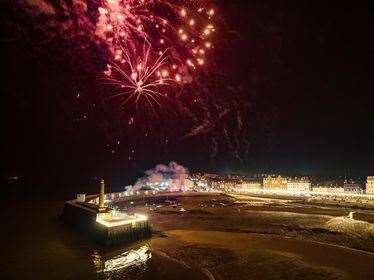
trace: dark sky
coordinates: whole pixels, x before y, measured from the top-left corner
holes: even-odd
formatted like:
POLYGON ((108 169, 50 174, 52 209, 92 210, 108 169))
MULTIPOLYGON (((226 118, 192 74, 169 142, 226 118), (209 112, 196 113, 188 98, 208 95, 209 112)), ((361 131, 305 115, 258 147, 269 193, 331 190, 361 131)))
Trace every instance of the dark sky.
MULTIPOLYGON (((113 124, 112 119, 120 117, 107 108, 101 108, 99 97, 92 98, 92 92, 98 92, 96 84, 97 73, 85 65, 85 59, 59 36, 40 44, 45 32, 33 27, 33 18, 25 16, 18 6, 12 6, 5 0, 2 18, 1 63, 2 172, 6 176, 17 174, 42 183, 60 182, 85 182, 97 176, 105 176, 118 183, 129 182, 156 163, 175 160, 192 169, 214 170, 275 171, 309 174, 318 173, 365 174, 374 173, 373 122, 374 118, 373 77, 373 26, 368 1, 353 2, 346 4, 342 1, 244 1, 219 1, 218 6, 225 28, 215 52, 215 73, 225 73, 210 79, 222 79, 221 83, 237 88, 236 93, 222 91, 217 94, 222 99, 228 98, 227 94, 238 94, 230 98, 241 100, 251 108, 241 116, 249 129, 236 137, 250 142, 249 151, 237 148, 241 161, 232 156, 231 147, 225 147, 221 129, 213 133, 219 144, 218 155, 212 157, 210 136, 185 138, 179 133, 165 133, 168 143, 160 145, 165 139, 158 139, 155 131, 148 140, 127 131, 120 135, 121 147, 111 154, 113 135, 121 124, 113 124), (74 99, 78 91, 83 99, 74 99), (129 161, 132 147, 136 152, 129 161)), ((156 131, 175 130, 175 126, 184 123, 183 117, 174 122, 155 121, 156 131)))

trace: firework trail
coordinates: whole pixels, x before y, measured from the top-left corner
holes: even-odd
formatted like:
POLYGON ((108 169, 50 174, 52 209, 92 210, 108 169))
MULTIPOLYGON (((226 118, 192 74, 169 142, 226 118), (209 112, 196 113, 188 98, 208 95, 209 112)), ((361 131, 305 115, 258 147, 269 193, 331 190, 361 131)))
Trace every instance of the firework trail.
POLYGON ((205 1, 186 0, 182 1, 158 0, 103 0, 98 10, 99 14, 96 26, 95 35, 105 42, 110 54, 110 62, 108 67, 104 72, 115 85, 128 90, 119 94, 121 95, 130 94, 125 103, 132 99, 137 102, 140 96, 145 96, 148 103, 152 100, 157 103, 157 97, 162 96, 161 90, 167 85, 188 83, 193 80, 193 72, 206 63, 207 53, 213 46, 211 40, 212 35, 216 30, 213 22, 215 10, 207 5, 205 1), (111 74, 112 69, 121 74, 123 79, 114 79, 111 74), (144 45, 148 46, 146 52, 137 50, 144 49, 144 45), (118 65, 119 60, 125 65, 118 65), (135 70, 134 66, 141 68, 135 70))
POLYGON ((152 108, 154 103, 160 105, 158 98, 166 96, 160 91, 167 86, 171 86, 174 82, 178 81, 178 73, 174 79, 169 78, 169 71, 165 67, 166 51, 160 54, 156 59, 152 59, 150 52, 150 46, 143 48, 142 56, 135 55, 131 56, 129 55, 130 51, 123 47, 116 53, 121 56, 118 63, 107 64, 107 69, 103 72, 106 76, 105 80, 107 84, 115 86, 119 92, 111 95, 110 98, 117 98, 121 100, 120 105, 122 107, 132 100, 137 104, 139 100, 143 97, 152 108))

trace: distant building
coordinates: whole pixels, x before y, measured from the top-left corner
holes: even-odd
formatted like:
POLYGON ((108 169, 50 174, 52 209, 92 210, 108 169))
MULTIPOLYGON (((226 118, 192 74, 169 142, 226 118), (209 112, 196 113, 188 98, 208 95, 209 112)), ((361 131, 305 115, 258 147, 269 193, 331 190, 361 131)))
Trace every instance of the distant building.
POLYGON ((374 194, 374 176, 369 176, 367 177, 366 188, 366 194, 374 194))
POLYGON ((283 177, 279 175, 280 176, 273 177, 275 176, 268 176, 263 178, 263 187, 264 189, 277 190, 287 190, 287 182, 288 182, 287 178, 283 177))
POLYGON ((344 192, 347 193, 358 194, 363 193, 363 190, 360 184, 361 183, 356 182, 352 180, 345 180, 343 185, 344 189, 344 192))
POLYGON ((315 193, 328 194, 339 194, 344 193, 344 189, 343 187, 331 186, 316 186, 318 187, 313 187, 313 190, 311 190, 315 193))
POLYGON ((184 180, 184 185, 182 189, 184 191, 189 191, 193 190, 194 186, 194 182, 189 178, 188 178, 184 180))
POLYGON ((287 190, 293 192, 309 192, 311 189, 311 184, 308 178, 292 178, 287 181, 287 190))
POLYGON ((208 182, 207 181, 203 179, 200 179, 195 182, 196 188, 198 190, 205 190, 209 189, 208 184, 208 182))
POLYGON ((241 191, 244 192, 252 190, 257 190, 261 189, 261 184, 260 182, 252 181, 250 182, 243 182, 236 185, 236 191, 241 192, 241 191))

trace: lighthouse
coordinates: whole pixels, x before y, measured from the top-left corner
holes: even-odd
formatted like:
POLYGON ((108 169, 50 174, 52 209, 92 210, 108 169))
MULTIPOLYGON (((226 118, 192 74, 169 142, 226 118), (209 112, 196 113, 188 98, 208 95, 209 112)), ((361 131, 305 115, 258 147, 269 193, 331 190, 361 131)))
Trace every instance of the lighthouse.
POLYGON ((102 211, 106 209, 104 204, 105 196, 105 184, 104 179, 101 179, 100 185, 99 202, 99 211, 102 211))

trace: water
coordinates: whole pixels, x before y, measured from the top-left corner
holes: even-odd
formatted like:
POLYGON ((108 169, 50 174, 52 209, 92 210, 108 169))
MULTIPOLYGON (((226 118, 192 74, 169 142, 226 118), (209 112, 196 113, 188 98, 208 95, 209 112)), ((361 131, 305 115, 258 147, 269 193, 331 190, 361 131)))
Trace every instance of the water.
POLYGON ((41 279, 73 279, 77 277, 83 277, 83 279, 91 279, 96 275, 91 261, 91 257, 96 249, 80 235, 70 228, 65 226, 58 218, 63 205, 62 201, 58 201, 44 198, 11 197, 7 202, 7 211, 2 211, 1 216, 3 222, 2 239, 3 262, 4 264, 3 271, 8 279, 19 279, 32 276, 41 279))
POLYGON ((2 255, 2 264, 1 271, 2 279, 23 279, 32 277, 36 279, 160 279, 164 277, 172 279, 179 273, 177 265, 168 272, 167 270, 160 272, 158 268, 164 261, 164 257, 159 254, 152 254, 152 245, 150 240, 143 241, 110 249, 99 246, 89 241, 83 236, 59 220, 64 201, 43 197, 19 197, 11 196, 6 202, 5 211, 1 211, 2 229, 1 245, 2 255))

